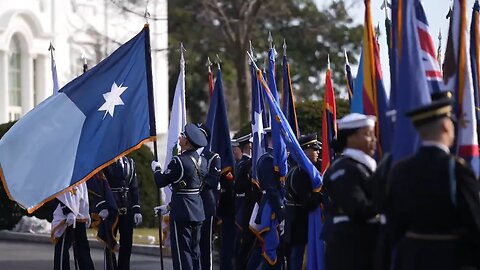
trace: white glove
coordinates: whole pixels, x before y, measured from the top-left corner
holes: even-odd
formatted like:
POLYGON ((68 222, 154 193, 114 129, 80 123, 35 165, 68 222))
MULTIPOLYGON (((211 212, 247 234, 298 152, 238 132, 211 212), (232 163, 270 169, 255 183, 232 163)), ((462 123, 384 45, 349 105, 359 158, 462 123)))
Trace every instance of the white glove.
POLYGON ((67 226, 72 226, 75 222, 75 218, 76 220, 75 214, 71 213, 69 213, 66 218, 66 222, 67 226))
POLYGON ((109 213, 107 209, 104 209, 102 210, 97 214, 103 219, 106 219, 108 217, 109 213))
POLYGON ((279 232, 280 230, 280 235, 283 235, 284 234, 284 230, 285 220, 283 220, 278 226, 279 232))
POLYGON ((156 206, 154 209, 155 216, 158 216, 159 214, 163 216, 164 215, 168 213, 169 213, 170 210, 168 205, 163 205, 159 206, 156 206))
POLYGON ((136 226, 137 226, 142 223, 143 218, 141 214, 140 213, 136 213, 135 215, 134 213, 134 221, 136 226))
POLYGON ((154 173, 157 170, 161 170, 161 167, 160 162, 153 160, 151 164, 151 168, 154 173))
POLYGON ((90 228, 91 222, 91 218, 92 217, 88 216, 86 222, 85 223, 86 229, 90 228))

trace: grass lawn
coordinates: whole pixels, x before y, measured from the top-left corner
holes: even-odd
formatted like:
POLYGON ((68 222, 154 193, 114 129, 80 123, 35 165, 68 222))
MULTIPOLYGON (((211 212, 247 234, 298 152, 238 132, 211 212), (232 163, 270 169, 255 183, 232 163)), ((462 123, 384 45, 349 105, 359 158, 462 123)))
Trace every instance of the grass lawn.
MULTIPOLYGON (((158 245, 159 241, 158 240, 158 228, 136 228, 134 229, 134 233, 133 240, 134 244, 153 244, 158 245)), ((96 238, 96 233, 97 233, 96 229, 88 229, 87 232, 87 236, 90 238, 96 238)))

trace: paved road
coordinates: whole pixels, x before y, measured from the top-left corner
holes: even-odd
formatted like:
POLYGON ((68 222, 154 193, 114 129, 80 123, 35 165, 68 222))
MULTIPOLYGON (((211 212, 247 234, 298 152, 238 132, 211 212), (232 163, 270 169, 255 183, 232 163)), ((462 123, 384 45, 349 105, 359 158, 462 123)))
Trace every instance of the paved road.
MULTIPOLYGON (((54 247, 52 244, 48 244, 13 241, 0 240, 0 268, 7 270, 13 269, 24 270, 49 270, 53 269, 53 261, 54 247)), ((155 256, 151 256, 132 254, 131 263, 131 269, 140 270, 160 269, 160 262, 159 258, 155 256)), ((96 269, 103 269, 103 254, 102 250, 95 248, 91 249, 92 258, 94 261, 96 269)), ((165 258, 164 263, 166 269, 173 269, 170 258, 165 258)), ((72 260, 71 269, 75 269, 72 260)), ((73 255, 71 252, 71 259, 73 255)))

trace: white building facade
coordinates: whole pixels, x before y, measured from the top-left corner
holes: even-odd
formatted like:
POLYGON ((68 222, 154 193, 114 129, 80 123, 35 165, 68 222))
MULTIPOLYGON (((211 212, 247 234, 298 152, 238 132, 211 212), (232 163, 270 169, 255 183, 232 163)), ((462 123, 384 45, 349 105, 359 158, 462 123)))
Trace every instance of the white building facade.
POLYGON ((0 0, 0 124, 17 120, 53 93, 53 87, 51 69, 51 58, 49 49, 50 41, 55 48, 54 55, 56 61, 59 84, 60 88, 83 72, 83 62, 82 55, 86 57, 88 66, 92 67, 142 30, 146 20, 144 16, 146 8, 150 16, 149 22, 152 53, 152 68, 155 94, 157 135, 161 140, 168 129, 168 62, 167 53, 168 43, 167 0, 14 0, 0 0))

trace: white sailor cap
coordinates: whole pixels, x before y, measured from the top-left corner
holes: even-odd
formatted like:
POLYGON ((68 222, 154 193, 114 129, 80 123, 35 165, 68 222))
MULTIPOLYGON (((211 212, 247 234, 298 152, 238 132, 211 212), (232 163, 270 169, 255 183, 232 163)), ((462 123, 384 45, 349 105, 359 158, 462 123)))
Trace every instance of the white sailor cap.
POLYGON ((371 115, 366 115, 358 113, 351 113, 338 120, 337 122, 338 128, 339 130, 350 129, 354 129, 366 127, 375 127, 376 117, 371 115))

